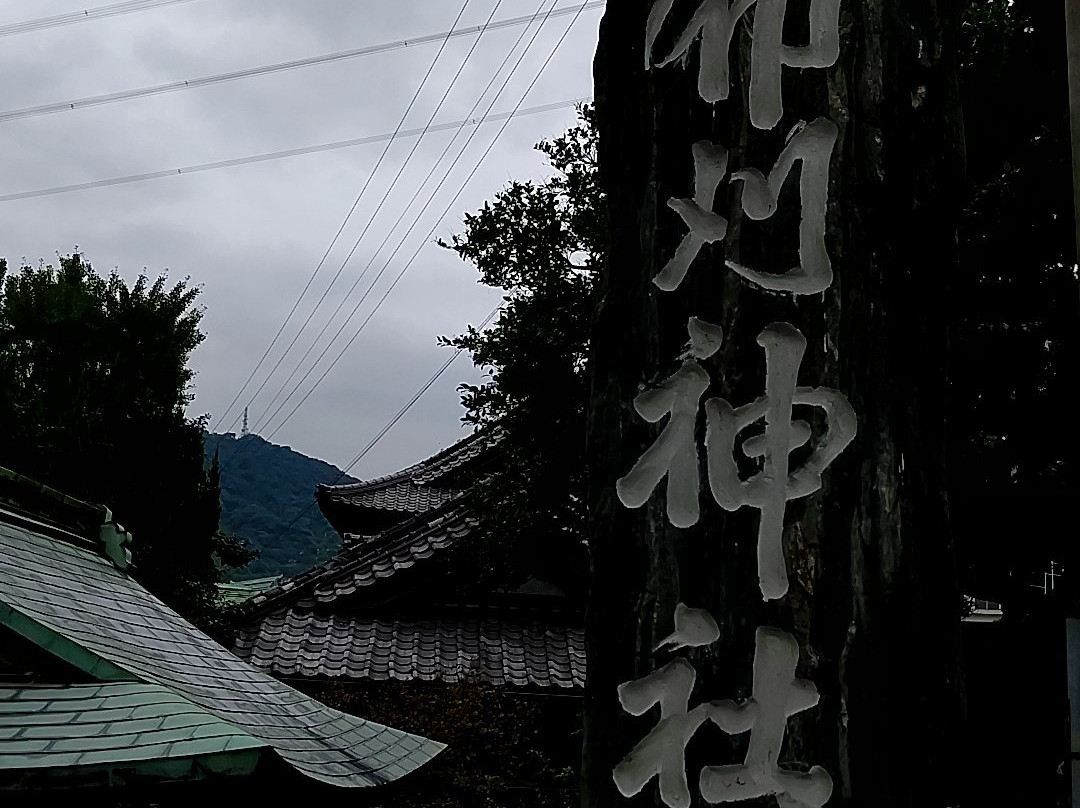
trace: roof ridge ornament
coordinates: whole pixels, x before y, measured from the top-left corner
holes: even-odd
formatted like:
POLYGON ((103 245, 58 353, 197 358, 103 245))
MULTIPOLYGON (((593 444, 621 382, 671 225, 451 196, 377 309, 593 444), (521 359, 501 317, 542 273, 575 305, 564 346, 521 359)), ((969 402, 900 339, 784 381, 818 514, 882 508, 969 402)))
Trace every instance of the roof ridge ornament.
POLYGON ((133 540, 132 534, 119 525, 113 518, 111 510, 106 507, 103 522, 100 527, 99 538, 104 548, 104 553, 120 571, 126 571, 130 568, 132 559, 130 548, 133 540))

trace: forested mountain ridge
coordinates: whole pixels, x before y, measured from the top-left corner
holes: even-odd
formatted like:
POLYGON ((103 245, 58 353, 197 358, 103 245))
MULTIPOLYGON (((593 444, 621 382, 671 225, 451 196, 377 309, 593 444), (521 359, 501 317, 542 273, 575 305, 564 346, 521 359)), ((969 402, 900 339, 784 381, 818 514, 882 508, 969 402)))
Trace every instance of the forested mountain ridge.
POLYGON ((218 450, 221 469, 221 530, 245 540, 260 553, 260 557, 233 577, 243 579, 283 574, 289 576, 304 571, 336 551, 340 539, 314 503, 314 493, 317 483, 355 483, 355 478, 341 475, 341 471, 333 465, 297 452, 289 447, 273 444, 254 434, 239 436, 227 434, 205 434, 205 452, 208 465, 218 450), (290 527, 290 523, 309 505, 307 511, 290 527))

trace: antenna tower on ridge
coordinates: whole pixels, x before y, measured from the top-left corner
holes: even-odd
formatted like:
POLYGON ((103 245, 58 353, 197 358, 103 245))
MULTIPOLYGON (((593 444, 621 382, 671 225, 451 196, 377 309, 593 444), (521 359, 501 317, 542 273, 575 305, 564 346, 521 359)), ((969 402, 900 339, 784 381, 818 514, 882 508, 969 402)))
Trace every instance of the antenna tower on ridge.
POLYGON ((249 408, 245 407, 243 415, 243 419, 241 437, 245 436, 249 434, 248 423, 248 409, 249 408))

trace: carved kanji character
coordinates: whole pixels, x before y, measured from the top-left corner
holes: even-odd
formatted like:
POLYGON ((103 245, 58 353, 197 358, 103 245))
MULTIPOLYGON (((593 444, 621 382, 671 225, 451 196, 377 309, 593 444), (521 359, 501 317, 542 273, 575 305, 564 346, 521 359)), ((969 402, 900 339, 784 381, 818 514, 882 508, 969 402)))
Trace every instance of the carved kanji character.
MULTIPOLYGON (((839 0, 812 0, 809 11, 810 33, 809 43, 804 46, 783 45, 782 37, 788 0, 756 0, 751 48, 750 117, 754 126, 760 129, 771 129, 780 121, 783 109, 781 81, 782 66, 805 68, 824 68, 833 65, 839 57, 839 0)), ((653 51, 657 37, 673 6, 673 0, 657 0, 651 8, 646 28, 645 57, 646 69, 665 66, 684 56, 700 33, 701 39, 698 91, 703 100, 712 103, 726 99, 730 93, 729 64, 730 44, 736 25, 755 0, 703 0, 675 42, 671 52, 659 61, 654 61, 653 51)))
POLYGON ((649 423, 658 423, 666 414, 670 416, 660 436, 642 455, 629 472, 616 483, 616 492, 624 506, 635 508, 645 504, 662 479, 667 475, 666 510, 668 518, 676 527, 689 527, 698 521, 700 510, 699 496, 700 478, 695 429, 700 401, 709 385, 709 376, 697 361, 712 355, 719 347, 722 337, 720 328, 691 317, 688 327, 691 339, 681 367, 658 387, 641 392, 634 400, 635 409, 649 423))
POLYGON ((798 644, 790 634, 771 627, 759 627, 756 634, 752 697, 741 704, 728 700, 711 703, 709 717, 729 734, 751 733, 747 752, 742 764, 704 767, 699 778, 700 795, 709 803, 731 802, 775 795, 781 808, 821 808, 831 796, 833 785, 831 777, 824 768, 815 765, 806 773, 779 768, 777 761, 782 747, 788 717, 817 705, 820 697, 813 683, 794 676, 799 654, 798 644))
POLYGON ((809 495, 820 489, 822 473, 854 438, 858 424, 854 411, 841 392, 825 388, 796 387, 798 373, 807 342, 797 328, 785 323, 774 323, 762 331, 757 340, 766 353, 766 393, 753 402, 735 409, 723 398, 710 398, 706 403, 708 467, 710 489, 717 503, 730 512, 746 504, 761 511, 758 539, 758 567, 760 587, 765 600, 781 598, 788 590, 788 579, 782 544, 782 533, 787 501, 809 495), (811 430, 805 421, 791 419, 794 404, 821 407, 827 416, 827 431, 809 458, 795 471, 789 468, 789 454, 810 440, 811 430), (765 434, 746 440, 741 449, 748 458, 763 457, 762 471, 742 481, 734 456, 737 433, 764 417, 765 434))

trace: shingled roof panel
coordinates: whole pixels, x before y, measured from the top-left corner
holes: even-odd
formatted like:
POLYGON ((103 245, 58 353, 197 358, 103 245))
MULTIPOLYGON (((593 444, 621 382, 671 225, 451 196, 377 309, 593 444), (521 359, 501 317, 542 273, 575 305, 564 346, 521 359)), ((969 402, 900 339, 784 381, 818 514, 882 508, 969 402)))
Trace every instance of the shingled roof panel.
MULTIPOLYGON (((215 755, 269 748, 266 742, 255 739, 232 724, 224 722, 163 686, 134 682, 117 682, 56 687, 0 687, 0 769, 68 768, 215 755)), ((247 759, 253 765, 257 755, 247 759)))
POLYGON ((444 617, 428 619, 401 619, 317 614, 292 609, 267 616, 244 632, 235 649, 240 656, 271 673, 288 674, 300 668, 309 676, 384 679, 390 678, 459 680, 475 678, 493 685, 583 687, 585 676, 585 650, 583 629, 563 624, 553 617, 490 618, 444 617), (348 637, 350 645, 343 656, 336 652, 336 638, 348 637), (306 636, 305 649, 316 653, 317 659, 297 653, 300 636, 306 636))
MULTIPOLYGON (((248 735, 273 747, 283 758, 310 777, 342 785, 375 785, 389 780, 388 767, 399 762, 408 770, 419 766, 442 749, 442 745, 332 710, 242 661, 189 624, 101 555, 18 523, 0 522, 0 621, 20 634, 45 638, 57 654, 102 679, 139 679, 168 688, 212 715, 223 716, 248 735), (334 722, 344 729, 332 737, 326 737, 321 727, 334 722), (365 741, 377 751, 361 756, 355 750, 365 741), (285 738, 296 729, 306 740, 285 738)), ((293 646, 291 634, 283 630, 280 636, 283 647, 293 646)))

